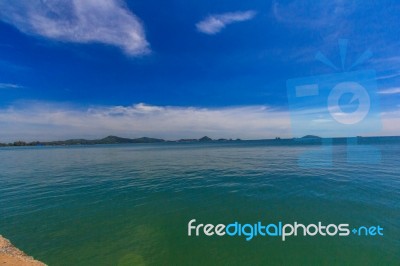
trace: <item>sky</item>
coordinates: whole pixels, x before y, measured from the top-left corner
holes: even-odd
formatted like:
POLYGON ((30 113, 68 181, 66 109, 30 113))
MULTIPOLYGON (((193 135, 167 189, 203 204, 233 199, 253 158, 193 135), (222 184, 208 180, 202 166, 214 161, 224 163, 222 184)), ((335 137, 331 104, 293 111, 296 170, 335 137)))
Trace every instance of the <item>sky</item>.
MULTIPOLYGON (((20 140, 52 140, 74 138, 99 138, 111 135, 126 137, 154 137, 172 139, 199 137, 257 139, 280 137, 296 137, 306 133, 328 136, 355 135, 400 135, 400 61, 398 16, 400 9, 398 1, 306 1, 253 1, 225 0, 216 1, 106 0, 2 0, 0 7, 0 142, 20 140), (373 70, 375 74, 367 77, 375 80, 368 104, 380 103, 365 118, 363 126, 355 124, 346 127, 328 110, 327 101, 328 93, 321 93, 310 101, 298 101, 290 95, 289 80, 309 82, 309 76, 323 84, 327 74, 339 83, 342 73, 350 73, 349 79, 366 78, 353 71, 373 70), (359 64, 349 69, 367 50, 369 56, 359 64), (341 50, 339 43, 345 40, 347 49, 341 50), (316 58, 318 53, 326 59, 316 58)), ((351 97, 341 105, 350 105, 349 114, 364 102, 351 97)))

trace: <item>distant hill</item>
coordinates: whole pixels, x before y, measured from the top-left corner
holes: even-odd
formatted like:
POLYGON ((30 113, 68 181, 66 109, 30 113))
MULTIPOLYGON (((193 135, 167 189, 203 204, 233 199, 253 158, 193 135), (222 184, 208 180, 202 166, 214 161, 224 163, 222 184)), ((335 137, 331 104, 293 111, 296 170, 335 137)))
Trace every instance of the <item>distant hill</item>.
POLYGON ((212 139, 207 136, 205 136, 201 138, 197 141, 201 142, 203 142, 214 141, 212 139))
POLYGON ((205 136, 199 139, 182 139, 175 141, 178 142, 204 142, 215 141, 207 136, 205 136))
POLYGON ((302 139, 321 139, 321 137, 313 135, 305 135, 307 136, 303 136, 302 139))
MULTIPOLYGON (((18 141, 11 143, 6 144, 4 143, 0 143, 0 147, 3 146, 57 146, 82 145, 110 144, 124 144, 147 143, 158 143, 167 142, 163 139, 145 137, 130 139, 132 138, 124 138, 111 135, 101 139, 90 140, 84 139, 73 139, 58 141, 52 141, 42 142, 38 141, 30 142, 18 141)), ((172 142, 204 142, 215 141, 207 136, 205 136, 199 139, 183 139, 176 141, 172 142)))
POLYGON ((57 146, 80 145, 84 145, 107 144, 118 144, 141 143, 156 143, 165 142, 165 140, 161 139, 145 137, 137 138, 133 139, 114 136, 108 136, 101 139, 90 140, 84 139, 71 139, 67 140, 59 141, 39 142, 41 141, 29 142, 17 141, 13 143, 5 144, 0 144, 0 146, 57 146))
MULTIPOLYGON (((212 139, 207 136, 205 136, 199 139, 191 139, 169 140, 167 141, 163 139, 145 137, 130 139, 132 138, 124 138, 116 136, 108 136, 104 138, 92 140, 82 139, 73 139, 57 141, 32 141, 34 142, 17 141, 10 143, 0 143, 0 147, 21 146, 60 146, 83 145, 110 144, 129 144, 152 143, 165 143, 163 142, 172 143, 217 143, 224 142, 228 143, 233 142, 241 142, 241 139, 212 139)), ((282 139, 278 138, 272 139, 256 140, 258 141, 262 141, 274 144, 285 145, 319 145, 323 144, 322 138, 314 135, 307 135, 300 138, 282 139)), ((360 137, 356 137, 358 144, 399 143, 400 137, 396 136, 376 137, 360 137)), ((339 138, 332 138, 332 144, 347 144, 348 138, 341 137, 339 138)))
POLYGON ((109 136, 102 139, 95 141, 96 143, 94 144, 115 144, 134 143, 154 143, 163 142, 166 140, 161 139, 144 137, 140 138, 133 139, 117 137, 118 136, 109 136))

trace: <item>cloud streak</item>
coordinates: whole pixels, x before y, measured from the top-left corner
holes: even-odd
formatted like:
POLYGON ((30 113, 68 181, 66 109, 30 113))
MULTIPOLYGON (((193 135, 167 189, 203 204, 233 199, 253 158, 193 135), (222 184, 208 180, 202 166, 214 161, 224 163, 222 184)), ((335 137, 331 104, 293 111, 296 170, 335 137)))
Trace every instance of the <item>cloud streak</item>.
POLYGON ((378 92, 380 94, 387 95, 400 94, 400 87, 394 87, 396 88, 391 88, 382 90, 378 92))
POLYGON ((28 1, 22 0, 6 0, 0 2, 0 19, 8 23, 13 25, 21 31, 27 34, 64 42, 83 43, 100 43, 115 46, 121 48, 127 55, 141 55, 149 52, 148 43, 145 36, 143 26, 139 19, 117 0, 71 0, 67 1, 57 0, 49 0, 45 1, 35 0, 28 1))
POLYGON ((18 139, 29 140, 51 140, 71 138, 95 138, 102 137, 112 134, 127 137, 137 137, 146 136, 170 139, 189 138, 197 138, 206 135, 215 138, 237 138, 250 139, 273 138, 277 136, 290 137, 290 124, 287 112, 276 110, 266 106, 254 106, 215 108, 182 107, 174 106, 155 106, 143 104, 138 104, 130 106, 111 106, 105 107, 97 106, 83 109, 71 106, 39 102, 23 102, 0 110, 0 122, 2 126, 0 133, 0 142, 13 141, 18 139))
POLYGON ((17 84, 9 83, 0 83, 0 89, 16 89, 25 88, 22 86, 17 84))
POLYGON ((251 11, 245 11, 231 12, 211 15, 207 17, 203 20, 197 23, 196 26, 197 30, 203 33, 211 35, 217 34, 219 32, 227 26, 233 23, 246 21, 254 18, 257 12, 249 10, 251 11))
POLYGON ((273 3, 272 10, 275 19, 279 22, 299 27, 306 27, 316 29, 314 28, 328 27, 336 24, 345 18, 353 12, 355 8, 355 4, 351 1, 343 1, 339 0, 329 1, 320 1, 318 2, 314 1, 304 2, 305 1, 294 0, 284 4, 282 4, 276 1, 273 3))

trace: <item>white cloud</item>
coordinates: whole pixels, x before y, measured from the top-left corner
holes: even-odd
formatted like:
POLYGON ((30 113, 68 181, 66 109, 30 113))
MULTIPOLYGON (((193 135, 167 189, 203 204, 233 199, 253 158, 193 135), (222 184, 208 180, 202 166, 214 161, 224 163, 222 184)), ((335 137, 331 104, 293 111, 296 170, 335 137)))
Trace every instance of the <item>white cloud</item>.
POLYGON ((122 49, 129 55, 140 55, 148 52, 149 50, 142 24, 136 16, 125 6, 118 0, 71 0, 67 1, 63 0, 6 0, 0 2, 0 19, 13 25, 26 34, 40 36, 51 39, 60 41, 80 43, 101 43, 116 46, 122 49))
POLYGON ((256 13, 257 12, 249 10, 251 11, 228 12, 230 13, 217 14, 211 15, 196 24, 196 27, 200 32, 211 35, 219 32, 228 25, 236 22, 240 22, 249 20, 255 17, 256 13))
POLYGON ((70 106, 64 106, 40 102, 21 102, 0 111, 0 123, 2 127, 0 134, 0 142, 13 141, 18 139, 29 140, 48 140, 74 138, 100 138, 111 134, 126 137, 138 137, 145 136, 169 139, 190 138, 197 138, 207 135, 213 138, 234 138, 253 139, 281 137, 290 137, 290 125, 288 113, 283 111, 277 110, 264 106, 254 106, 215 108, 208 108, 165 106, 154 106, 143 104, 138 104, 131 106, 115 106, 103 107, 97 106, 83 109, 70 106))
POLYGON ((384 80, 391 79, 395 78, 400 77, 400 73, 392 73, 390 74, 382 74, 375 79, 380 80, 384 80))
POLYGON ((400 94, 400 87, 394 87, 396 88, 391 88, 382 90, 377 93, 381 94, 388 95, 396 94, 400 94))
POLYGON ((23 88, 23 86, 17 84, 9 83, 0 83, 0 89, 16 89, 23 88))

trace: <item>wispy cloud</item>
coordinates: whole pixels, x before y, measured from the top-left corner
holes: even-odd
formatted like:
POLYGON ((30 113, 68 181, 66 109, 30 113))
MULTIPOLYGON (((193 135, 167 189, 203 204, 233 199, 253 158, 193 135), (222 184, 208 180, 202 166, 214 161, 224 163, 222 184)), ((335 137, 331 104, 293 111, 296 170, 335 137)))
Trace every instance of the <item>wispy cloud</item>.
POLYGON ((18 139, 31 140, 42 140, 86 137, 91 138, 103 137, 110 134, 131 137, 149 136, 169 139, 188 138, 197 138, 206 135, 215 138, 233 138, 256 139, 280 136, 285 137, 290 137, 290 124, 287 112, 273 109, 266 106, 254 106, 215 108, 182 107, 174 106, 155 106, 143 104, 138 104, 131 106, 117 106, 82 108, 39 102, 24 102, 0 110, 0 122, 2 126, 0 133, 0 142, 11 141, 18 139))
POLYGON ((24 88, 24 86, 18 85, 19 84, 7 83, 0 83, 0 89, 15 89, 24 88))
POLYGON ((213 35, 219 32, 228 25, 236 22, 240 22, 250 20, 254 18, 257 12, 254 11, 251 10, 247 11, 243 11, 233 12, 218 14, 211 15, 196 24, 196 28, 201 32, 207 34, 213 35))
POLYGON ((70 0, 66 1, 56 0, 46 0, 48 1, 34 0, 29 1, 21 0, 6 1, 0 1, 0 19, 13 25, 26 34, 40 36, 59 41, 81 43, 101 43, 116 46, 122 49, 129 55, 138 55, 146 53, 149 51, 148 45, 142 24, 138 18, 125 6, 119 0, 70 0))
POLYGON ((274 2, 272 8, 273 15, 278 22, 284 23, 299 27, 309 27, 313 29, 323 27, 331 27, 336 22, 340 22, 354 11, 356 5, 351 1, 333 0, 315 1, 310 1, 306 2, 298 0, 288 1, 290 2, 280 3, 277 1, 274 2))
POLYGON ((400 77, 400 73, 396 72, 398 73, 384 74, 382 74, 376 77, 378 78, 375 79, 380 80, 386 80, 400 77))
MULTIPOLYGON (((332 0, 310 1, 292 0, 290 1, 274 1, 272 5, 272 14, 277 22, 287 26, 292 29, 299 29, 305 31, 311 30, 315 33, 318 33, 323 40, 325 45, 331 43, 336 47, 336 41, 344 36, 351 36, 353 33, 353 22, 347 18, 355 12, 357 6, 354 1, 332 0)), ((308 43, 308 46, 313 46, 313 43, 308 43)))
POLYGON ((400 94, 400 87, 396 87, 394 88, 385 89, 377 92, 380 94, 389 95, 396 94, 400 94))

